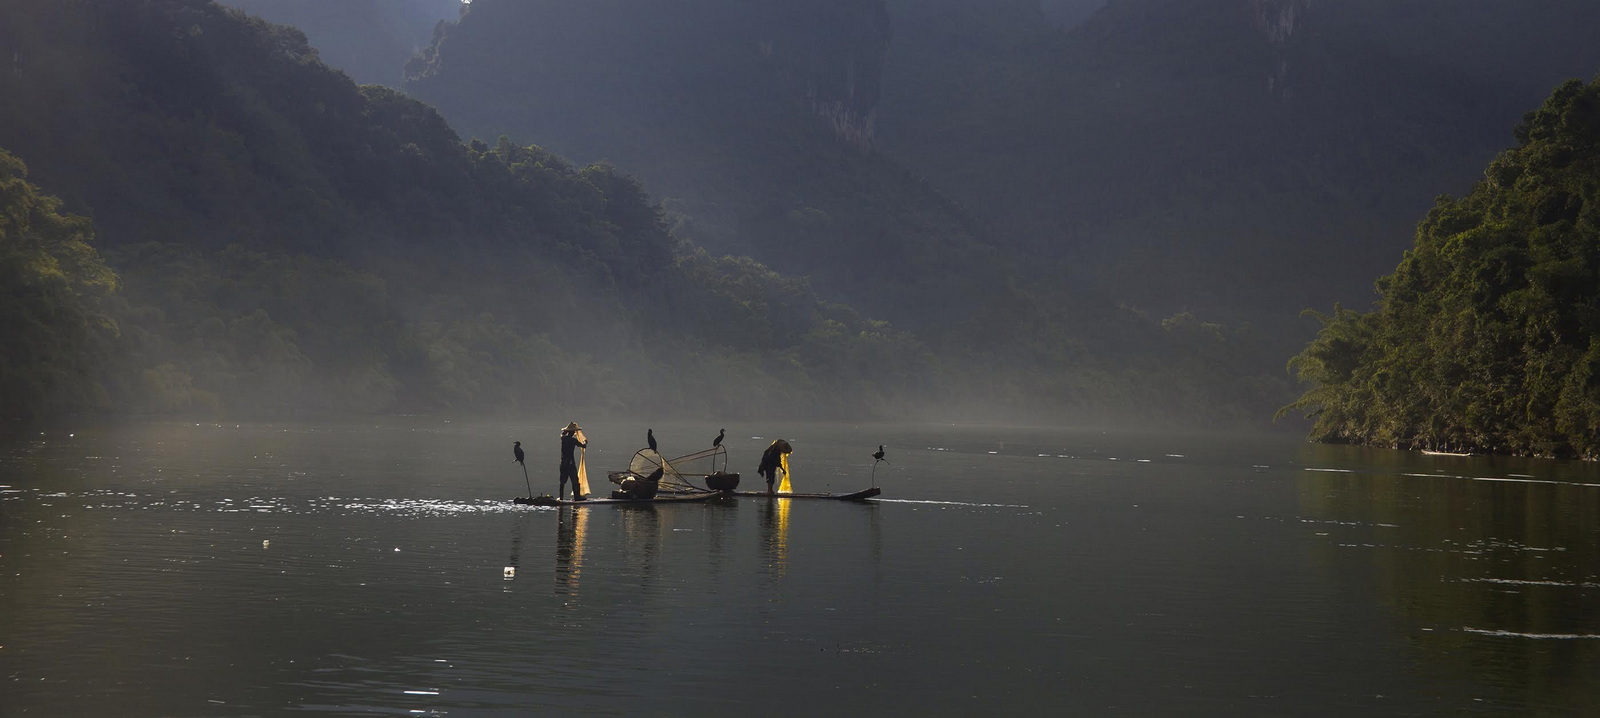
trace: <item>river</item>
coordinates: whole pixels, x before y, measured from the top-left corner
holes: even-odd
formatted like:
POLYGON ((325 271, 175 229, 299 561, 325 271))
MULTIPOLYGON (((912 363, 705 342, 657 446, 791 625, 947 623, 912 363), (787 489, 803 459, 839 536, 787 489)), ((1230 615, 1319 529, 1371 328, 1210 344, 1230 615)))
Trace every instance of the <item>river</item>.
MULTIPOLYGON (((877 483, 884 495, 869 504, 748 498, 654 507, 533 508, 508 503, 527 492, 510 443, 523 441, 535 491, 554 493, 560 420, 505 425, 402 417, 362 423, 282 424, 149 423, 35 435, 0 452, 0 716, 261 716, 305 713, 482 716, 591 714, 752 715, 895 714, 1282 715, 1600 714, 1600 470, 1583 462, 1457 457, 1306 444, 1295 437, 929 425, 780 424, 727 428, 732 465, 752 488, 760 450, 775 437, 791 440, 795 491, 850 491, 877 483), (877 444, 887 444, 887 464, 872 465, 877 444)), ((668 456, 706 447, 720 425, 589 422, 591 479, 604 491, 604 470, 624 467, 651 427, 668 456)))

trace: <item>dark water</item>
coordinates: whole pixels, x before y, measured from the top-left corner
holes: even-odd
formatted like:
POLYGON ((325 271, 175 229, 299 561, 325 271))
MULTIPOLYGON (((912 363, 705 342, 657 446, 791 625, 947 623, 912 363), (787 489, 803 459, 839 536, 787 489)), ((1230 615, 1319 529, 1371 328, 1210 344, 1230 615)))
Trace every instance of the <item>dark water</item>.
MULTIPOLYGON (((557 422, 509 426, 413 419, 361 425, 146 425, 34 437, 0 456, 0 715, 250 716, 295 713, 496 716, 575 713, 710 715, 924 714, 1277 715, 1600 714, 1600 472, 1583 463, 1457 458, 1303 444, 1286 436, 1211 437, 958 427, 794 425, 728 428, 733 464, 752 483, 760 448, 777 435, 792 440, 795 490, 857 490, 872 481, 870 452, 886 442, 891 463, 876 470, 886 500, 867 504, 743 499, 704 505, 546 509, 509 506, 525 480, 510 459, 511 440, 524 440, 537 492, 554 491, 557 422)), ((593 474, 624 466, 645 425, 588 424, 593 474)), ((666 454, 703 448, 720 426, 654 426, 666 454)))

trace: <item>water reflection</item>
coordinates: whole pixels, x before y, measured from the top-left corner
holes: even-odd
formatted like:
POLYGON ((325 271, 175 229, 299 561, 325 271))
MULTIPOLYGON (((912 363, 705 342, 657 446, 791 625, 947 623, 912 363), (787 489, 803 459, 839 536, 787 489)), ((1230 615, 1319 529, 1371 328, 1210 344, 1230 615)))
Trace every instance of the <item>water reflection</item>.
POLYGON ((662 538, 662 518, 655 506, 647 504, 636 506, 624 506, 619 513, 625 542, 626 562, 635 569, 631 572, 639 577, 639 589, 641 594, 648 594, 660 569, 659 560, 662 538))
POLYGON ((761 520, 765 545, 765 556, 769 574, 777 578, 783 577, 787 571, 789 520, 790 510, 793 499, 776 498, 768 499, 761 513, 761 520))
POLYGON ((1600 490, 1589 484, 1588 467, 1491 460, 1452 460, 1446 465, 1402 453, 1310 446, 1303 455, 1309 467, 1298 483, 1304 521, 1322 541, 1314 544, 1328 565, 1369 564, 1378 591, 1403 619, 1415 645, 1442 672, 1468 676, 1499 688, 1503 699, 1520 705, 1554 707, 1577 714, 1597 714, 1600 704, 1591 681, 1600 668, 1600 532, 1600 490))
POLYGON ((558 594, 567 596, 570 600, 568 605, 572 605, 577 599, 581 572, 583 567, 585 538, 590 509, 564 506, 558 509, 557 534, 556 582, 558 594))
POLYGON ((713 578, 720 577, 722 567, 728 559, 729 543, 736 543, 728 538, 735 534, 737 511, 742 501, 717 501, 707 503, 699 515, 704 517, 703 532, 708 537, 709 547, 708 555, 710 566, 710 573, 713 578))

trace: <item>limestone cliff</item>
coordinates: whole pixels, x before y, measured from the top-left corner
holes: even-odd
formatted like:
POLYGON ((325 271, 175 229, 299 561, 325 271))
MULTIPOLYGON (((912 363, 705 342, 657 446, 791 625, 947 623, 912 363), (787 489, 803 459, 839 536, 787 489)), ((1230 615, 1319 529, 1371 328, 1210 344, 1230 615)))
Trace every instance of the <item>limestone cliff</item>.
POLYGON ((769 34, 759 45, 765 56, 779 62, 798 96, 803 97, 811 112, 828 124, 839 138, 860 149, 872 147, 882 71, 891 36, 889 17, 884 0, 791 0, 772 4, 766 28, 769 34))
POLYGON ((585 95, 601 88, 615 96, 657 96, 651 105, 714 102, 719 111, 729 110, 728 103, 764 102, 779 97, 810 113, 846 143, 864 150, 872 146, 881 74, 891 35, 885 0, 665 0, 647 3, 612 0, 480 0, 470 5, 457 26, 447 26, 407 69, 408 85, 425 93, 434 92, 439 80, 455 73, 451 65, 491 63, 482 53, 495 53, 503 67, 517 69, 497 79, 508 91, 525 84, 530 90, 579 80, 622 85, 611 88, 582 87, 585 95))
POLYGON ((1272 47, 1273 63, 1269 69, 1266 82, 1268 91, 1286 97, 1289 91, 1287 81, 1290 69, 1290 49, 1297 35, 1304 16, 1311 6, 1312 0, 1245 0, 1252 17, 1253 25, 1267 40, 1272 47))
POLYGON ((1000 267, 957 207, 874 150, 882 74, 891 37, 887 0, 474 0, 461 18, 438 33, 431 49, 408 66, 407 92, 437 107, 463 135, 534 143, 580 163, 604 161, 636 177, 671 210, 683 234, 711 252, 748 255, 786 273, 810 276, 814 286, 890 320, 959 316, 971 310, 951 284, 969 285, 974 293, 998 281, 1000 267), (902 268, 904 276, 884 280, 865 256, 902 268))

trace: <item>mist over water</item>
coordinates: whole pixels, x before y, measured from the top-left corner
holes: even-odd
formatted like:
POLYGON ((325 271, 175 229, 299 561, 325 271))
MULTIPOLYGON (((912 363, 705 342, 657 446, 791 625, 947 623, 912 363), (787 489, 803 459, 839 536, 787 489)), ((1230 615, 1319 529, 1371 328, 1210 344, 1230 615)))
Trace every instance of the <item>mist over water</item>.
MULTIPOLYGON (((847 491, 878 483, 884 497, 868 504, 742 499, 699 505, 562 509, 515 507, 506 500, 527 493, 509 442, 523 440, 534 490, 554 492, 558 421, 492 424, 406 418, 363 423, 297 425, 146 424, 36 436, 0 453, 0 654, 7 715, 114 715, 127 706, 160 715, 263 715, 287 712, 500 715, 535 713, 813 714, 820 710, 946 714, 1006 711, 1333 715, 1594 710, 1587 682, 1600 658, 1600 616, 1592 609, 1600 518, 1590 509, 1600 476, 1592 465, 1527 460, 1468 459, 1302 444, 1284 436, 1219 436, 966 426, 776 424, 727 427, 731 463, 752 486, 759 449, 776 437, 790 440, 796 491, 847 491), (879 442, 891 463, 871 466, 879 442)), ((585 421, 592 477, 623 465, 651 427, 668 456, 705 447, 721 425, 585 421)))

